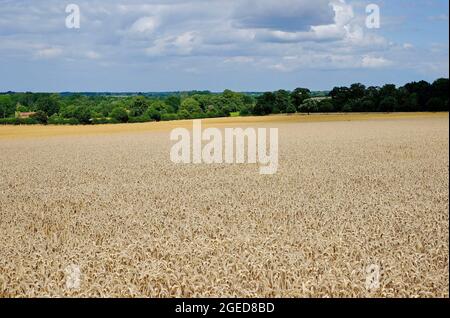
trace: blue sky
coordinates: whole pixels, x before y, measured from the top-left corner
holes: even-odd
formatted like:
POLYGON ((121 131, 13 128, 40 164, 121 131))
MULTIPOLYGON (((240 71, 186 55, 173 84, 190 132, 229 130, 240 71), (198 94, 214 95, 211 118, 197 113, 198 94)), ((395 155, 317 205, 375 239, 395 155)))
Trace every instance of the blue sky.
POLYGON ((361 82, 367 85, 398 84, 424 79, 429 81, 449 75, 449 4, 447 0, 400 0, 368 1, 336 0, 141 0, 68 0, 0 0, 0 91, 156 91, 201 90, 221 91, 227 88, 238 91, 259 91, 308 87, 315 90, 325 90, 338 86, 361 82), (65 25, 66 16, 65 7, 71 3, 77 4, 82 12, 80 29, 68 29, 65 25), (380 6, 381 24, 379 29, 366 28, 366 6, 371 3, 380 6))

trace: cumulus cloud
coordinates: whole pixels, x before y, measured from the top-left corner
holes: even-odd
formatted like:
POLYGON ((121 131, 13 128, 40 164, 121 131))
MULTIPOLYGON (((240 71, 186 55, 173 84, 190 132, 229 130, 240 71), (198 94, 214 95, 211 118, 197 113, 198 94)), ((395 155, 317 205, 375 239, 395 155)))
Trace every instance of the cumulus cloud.
POLYGON ((244 0, 239 2, 233 15, 233 19, 236 25, 241 28, 257 28, 275 30, 290 32, 302 30, 307 30, 313 25, 319 25, 332 23, 334 15, 329 4, 329 0, 279 0, 275 1, 271 0, 244 0))
MULTIPOLYGON (((45 59, 59 61, 72 61, 72 65, 96 61, 100 64, 117 66, 146 65, 161 69, 174 65, 181 70, 197 69, 192 74, 203 74, 202 68, 222 68, 231 68, 235 64, 243 68, 266 69, 277 72, 293 72, 312 69, 362 69, 404 65, 410 67, 426 56, 432 58, 430 54, 421 54, 415 42, 408 38, 397 44, 388 39, 389 35, 377 30, 368 30, 364 24, 365 16, 364 3, 347 0, 172 0, 165 1, 155 0, 77 0, 81 10, 81 29, 73 30, 65 28, 65 4, 57 0, 16 0, 3 2, 0 14, 0 56, 4 59, 15 57, 25 60, 45 59), (197 65, 191 65, 194 59, 197 65)), ((448 45, 436 53, 432 46, 429 51, 441 60, 448 54, 448 45)))
POLYGON ((193 53, 193 50, 201 45, 201 38, 194 32, 186 32, 176 36, 169 36, 160 38, 155 41, 152 46, 146 49, 146 54, 153 56, 163 56, 167 55, 174 56, 178 56, 189 55, 193 53))
POLYGON ((76 33, 63 27, 64 7, 59 1, 47 0, 37 4, 28 0, 19 0, 0 13, 0 23, 8 20, 8 32, 17 37, 18 41, 34 41, 42 43, 42 36, 46 37, 48 48, 43 48, 41 53, 29 52, 33 55, 52 57, 68 54, 75 59, 77 55, 69 52, 79 52, 80 41, 88 59, 97 59, 104 55, 122 62, 127 63, 126 55, 133 56, 133 61, 147 57, 198 56, 220 56, 229 61, 236 57, 235 61, 239 63, 239 56, 247 56, 254 61, 263 56, 282 59, 286 51, 296 52, 300 49, 306 53, 321 49, 338 50, 343 46, 348 48, 351 41, 355 47, 365 42, 368 46, 376 42, 363 32, 362 27, 358 26, 352 6, 341 0, 249 0, 211 1, 197 0, 183 1, 173 0, 164 2, 137 0, 125 2, 120 1, 80 0, 79 5, 82 13, 81 28, 76 33), (35 20, 46 21, 40 24, 38 36, 27 36, 23 34, 36 33, 35 20), (18 24, 11 23, 14 14, 21 16, 18 24), (68 47, 63 51, 59 47, 68 47))
POLYGON ((224 63, 251 63, 255 61, 256 60, 252 57, 246 56, 236 56, 234 57, 226 58, 224 61, 224 63))
POLYGON ((313 41, 332 41, 357 38, 359 39, 363 38, 361 27, 356 27, 352 22, 354 15, 352 7, 341 0, 328 3, 328 6, 333 9, 334 15, 333 19, 334 23, 324 24, 310 25, 307 31, 291 32, 280 30, 272 30, 268 29, 258 32, 258 37, 264 40, 276 42, 290 42, 313 41))
POLYGON ((153 33, 156 29, 158 25, 158 22, 156 18, 152 17, 142 17, 137 20, 130 28, 130 32, 134 34, 149 34, 153 33))
POLYGON ((61 56, 63 54, 63 50, 60 48, 54 47, 50 47, 52 48, 47 48, 41 49, 36 51, 35 56, 39 58, 43 58, 47 59, 54 58, 61 56))
POLYGON ((385 67, 391 65, 392 62, 382 57, 364 56, 361 64, 364 67, 370 68, 374 68, 385 67))
POLYGON ((288 73, 296 72, 300 70, 308 70, 312 69, 331 70, 356 69, 361 68, 378 68, 390 65, 390 61, 381 57, 361 56, 354 54, 338 54, 326 52, 324 53, 317 52, 314 54, 301 54, 297 56, 284 56, 281 61, 275 58, 268 64, 268 68, 276 71, 288 73))
POLYGON ((409 49, 413 49, 414 47, 414 45, 410 43, 404 43, 403 46, 403 48, 409 50, 409 49))
POLYGON ((437 15, 429 16, 428 19, 432 21, 439 21, 448 22, 449 20, 449 18, 448 14, 441 14, 437 15))
POLYGON ((85 55, 88 59, 97 60, 95 59, 100 59, 101 57, 102 56, 98 53, 94 51, 89 51, 85 53, 85 55))

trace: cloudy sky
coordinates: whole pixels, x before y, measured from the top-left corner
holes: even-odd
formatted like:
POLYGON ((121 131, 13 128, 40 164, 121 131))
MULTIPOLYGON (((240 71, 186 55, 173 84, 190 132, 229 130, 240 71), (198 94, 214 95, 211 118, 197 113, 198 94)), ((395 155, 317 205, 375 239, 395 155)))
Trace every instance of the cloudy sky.
POLYGON ((151 91, 202 90, 221 91, 226 88, 241 91, 256 91, 294 88, 300 86, 318 90, 358 82, 368 85, 380 85, 386 83, 403 84, 409 81, 424 79, 431 81, 439 77, 448 77, 449 69, 449 4, 447 0, 387 0, 381 1, 323 0, 107 0, 0 0, 0 91, 151 91), (379 29, 369 29, 366 25, 366 8, 369 3, 377 4, 381 11, 381 24, 379 29), (77 4, 81 12, 80 29, 66 28, 66 6, 71 3, 77 4))

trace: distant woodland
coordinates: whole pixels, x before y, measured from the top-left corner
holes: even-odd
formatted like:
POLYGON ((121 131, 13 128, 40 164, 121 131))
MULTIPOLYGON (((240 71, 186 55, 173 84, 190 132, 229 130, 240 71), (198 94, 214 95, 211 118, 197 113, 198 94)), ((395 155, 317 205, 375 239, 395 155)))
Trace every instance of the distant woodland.
POLYGON ((379 87, 367 87, 362 84, 357 83, 347 87, 336 87, 328 92, 312 92, 306 88, 297 88, 293 91, 283 90, 260 93, 242 93, 226 90, 220 94, 207 91, 164 93, 55 93, 8 92, 0 94, 0 124, 41 124, 66 125, 146 122, 236 116, 259 116, 272 114, 354 112, 428 112, 449 111, 449 79, 442 78, 430 83, 424 81, 412 82, 400 87, 390 84, 379 87))

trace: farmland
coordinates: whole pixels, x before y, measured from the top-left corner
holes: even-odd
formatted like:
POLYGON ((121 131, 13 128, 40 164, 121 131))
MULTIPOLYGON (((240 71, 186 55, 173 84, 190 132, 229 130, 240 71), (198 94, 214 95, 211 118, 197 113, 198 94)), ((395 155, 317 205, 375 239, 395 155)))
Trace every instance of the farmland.
POLYGON ((174 165, 169 158, 170 147, 169 130, 176 127, 191 127, 191 121, 85 126, 0 126, 0 297, 72 296, 77 297, 227 297, 449 297, 449 170, 449 119, 447 113, 354 114, 343 115, 279 115, 264 117, 244 117, 204 120, 204 126, 223 128, 230 126, 278 127, 280 135, 278 173, 271 176, 258 175, 256 165, 174 165), (380 267, 380 287, 373 290, 366 289, 366 269, 373 264, 380 267), (80 268, 80 288, 67 288, 67 268, 71 266, 80 268))

